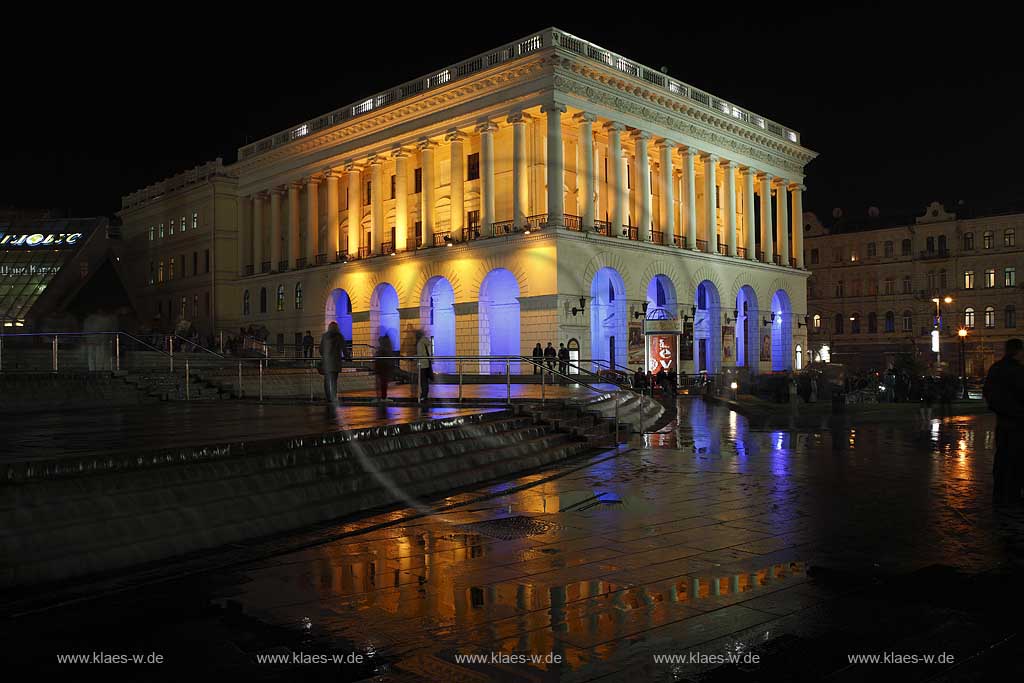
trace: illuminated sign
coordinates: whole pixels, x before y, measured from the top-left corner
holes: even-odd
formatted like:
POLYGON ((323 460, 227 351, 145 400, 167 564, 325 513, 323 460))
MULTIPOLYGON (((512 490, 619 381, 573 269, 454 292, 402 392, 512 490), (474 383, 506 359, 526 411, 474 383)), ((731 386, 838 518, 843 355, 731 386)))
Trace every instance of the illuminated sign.
POLYGON ((677 339, 676 335, 647 335, 648 353, 647 358, 649 371, 655 374, 663 371, 671 373, 675 372, 675 348, 677 339))
POLYGON ((934 329, 931 332, 931 350, 936 353, 939 352, 939 331, 934 329))
POLYGON ((73 246, 83 237, 84 233, 0 233, 0 248, 9 248, 16 247, 21 248, 73 246))

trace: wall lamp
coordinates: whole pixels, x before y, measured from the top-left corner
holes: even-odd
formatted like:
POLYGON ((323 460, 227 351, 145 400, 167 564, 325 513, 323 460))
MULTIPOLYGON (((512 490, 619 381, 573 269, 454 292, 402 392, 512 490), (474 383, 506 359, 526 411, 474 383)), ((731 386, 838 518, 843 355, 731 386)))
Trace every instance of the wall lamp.
POLYGON ((680 311, 683 316, 684 323, 690 320, 695 320, 695 316, 697 309, 696 305, 692 305, 690 309, 690 314, 688 315, 684 314, 685 309, 681 309, 680 311))
POLYGON ((585 308, 585 297, 580 296, 579 301, 579 308, 573 307, 571 310, 573 316, 583 313, 585 308))
POLYGON ((445 246, 447 247, 451 247, 453 243, 453 241, 450 235, 445 235, 444 238, 445 246))
POLYGON ((732 318, 729 317, 728 313, 724 314, 724 319, 726 326, 731 322, 736 322, 738 319, 738 309, 734 309, 732 318))
POLYGON ((770 320, 763 317, 762 320, 763 326, 766 327, 775 322, 774 321, 776 316, 775 312, 771 312, 770 316, 770 320))
POLYGON ((648 310, 649 302, 642 302, 642 312, 638 311, 633 311, 633 318, 636 319, 642 317, 646 318, 647 310, 648 310))
POLYGON ((810 315, 805 315, 803 318, 803 322, 797 321, 798 328, 804 327, 808 327, 810 323, 810 315))

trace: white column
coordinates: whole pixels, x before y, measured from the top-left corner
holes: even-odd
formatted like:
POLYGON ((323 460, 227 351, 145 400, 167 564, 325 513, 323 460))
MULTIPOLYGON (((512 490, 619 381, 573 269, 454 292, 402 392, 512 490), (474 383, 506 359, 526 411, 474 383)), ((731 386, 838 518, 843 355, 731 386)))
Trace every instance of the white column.
POLYGON ((746 237, 746 247, 747 251, 746 258, 753 261, 757 261, 756 248, 755 221, 754 213, 755 207, 754 178, 757 171, 751 167, 745 167, 740 171, 743 177, 744 189, 743 208, 744 206, 744 229, 746 237))
POLYGON ((774 249, 774 238, 772 222, 771 201, 771 185, 772 175, 765 173, 761 175, 761 188, 760 205, 761 223, 761 245, 764 252, 764 257, 763 261, 766 263, 773 263, 774 249))
POLYGON ((406 150, 400 148, 395 150, 392 155, 395 161, 395 247, 396 252, 407 251, 410 237, 409 232, 408 195, 408 173, 407 162, 409 154, 406 150))
POLYGON ((307 216, 305 227, 305 254, 307 266, 312 266, 316 264, 316 256, 319 252, 318 188, 319 178, 311 177, 306 180, 307 216))
POLYGON ((282 192, 279 188, 275 188, 270 191, 270 219, 271 227, 269 251, 270 267, 272 272, 276 272, 280 269, 282 228, 281 221, 281 200, 282 192))
POLYGON ((465 210, 464 195, 465 170, 464 165, 464 143, 466 136, 458 130, 452 130, 445 136, 445 140, 450 146, 450 230, 454 241, 462 238, 462 229, 464 225, 465 210))
POLYGON ((777 218, 776 222, 778 233, 780 260, 781 266, 790 267, 790 255, 788 231, 788 205, 786 196, 788 183, 785 179, 778 179, 776 183, 776 192, 777 200, 776 204, 777 218))
POLYGON ((358 256, 360 244, 361 198, 361 178, 360 169, 355 163, 350 163, 345 166, 348 174, 348 209, 347 228, 348 240, 347 251, 349 256, 354 258, 358 256))
POLYGON ((481 136, 481 224, 484 230, 483 234, 489 234, 493 229, 493 224, 496 220, 495 209, 495 170, 494 147, 494 134, 498 127, 489 121, 480 125, 477 129, 481 136))
POLYGON ((547 116, 547 219, 548 225, 561 227, 564 223, 564 155, 561 116, 566 110, 566 106, 560 103, 551 103, 543 106, 541 110, 547 116))
POLYGON ((435 207, 434 190, 434 165, 435 143, 428 140, 424 140, 419 143, 421 154, 421 213, 422 233, 421 240, 423 248, 432 246, 434 227, 434 211, 435 207))
POLYGON ((735 183, 736 163, 732 161, 724 161, 722 165, 724 173, 724 191, 725 197, 724 208, 726 221, 727 254, 732 257, 737 256, 737 232, 736 209, 736 188, 735 183))
POLYGON ((325 174, 327 195, 326 200, 326 210, 327 214, 326 227, 326 242, 325 246, 327 263, 332 263, 338 259, 339 243, 340 238, 339 231, 339 177, 337 171, 327 170, 325 174))
POLYGON ((621 134, 625 127, 622 123, 610 122, 605 125, 608 137, 608 163, 610 191, 609 196, 609 203, 611 207, 611 236, 623 238, 622 232, 626 217, 626 186, 622 173, 622 157, 621 134))
POLYGON ((659 143, 661 174, 661 188, 660 205, 661 223, 660 227, 663 234, 664 244, 673 245, 675 233, 675 216, 673 188, 674 183, 673 164, 673 153, 676 143, 663 138, 659 143))
POLYGON ((638 180, 639 206, 638 240, 645 242, 651 242, 652 204, 651 175, 647 144, 650 137, 649 133, 637 129, 633 135, 638 180))
POLYGON ((792 206, 792 217, 793 249, 796 261, 796 267, 803 270, 805 266, 804 261, 803 228, 804 224, 802 216, 803 212, 802 201, 802 194, 806 187, 800 184, 794 184, 790 186, 792 206))
POLYGON ((251 240, 252 244, 253 270, 257 274, 262 272, 263 252, 262 246, 263 240, 263 197, 262 193, 253 194, 253 206, 252 215, 253 219, 252 228, 252 236, 251 240))
POLYGON ((577 173, 578 191, 580 206, 582 230, 590 230, 594 227, 596 212, 596 182, 594 158, 593 129, 593 124, 596 120, 596 116, 587 112, 583 112, 575 115, 574 119, 579 125, 579 140, 580 148, 579 155, 583 164, 583 174, 577 173))
POLYGON ((684 170, 683 186, 685 194, 684 199, 684 207, 686 239, 686 248, 696 250, 697 221, 696 200, 695 162, 699 152, 692 147, 682 151, 684 170))
POLYGON ((381 158, 377 156, 370 157, 371 175, 371 233, 370 254, 380 254, 380 245, 384 240, 383 213, 383 163, 381 158))
MULTIPOLYGON (((507 120, 513 127, 513 224, 520 227, 525 225, 529 190, 526 144, 526 128, 527 116, 522 112, 516 112, 508 116, 507 120)), ((490 226, 484 225, 485 230, 491 230, 490 226)))
MULTIPOLYGON (((252 232, 250 226, 252 219, 252 207, 253 203, 252 198, 243 196, 240 203, 240 216, 239 227, 237 231, 237 243, 238 275, 244 277, 249 264, 251 251, 250 246, 252 232)), ((253 272, 257 272, 255 268, 253 272)))
POLYGON ((301 187, 300 183, 290 183, 288 186, 288 228, 289 236, 288 241, 289 245, 288 262, 289 269, 295 269, 297 260, 300 255, 300 231, 301 211, 299 198, 301 187))
POLYGON ((717 179, 717 169, 718 157, 709 153, 704 156, 705 192, 707 243, 707 253, 718 254, 717 213, 716 207, 717 179))

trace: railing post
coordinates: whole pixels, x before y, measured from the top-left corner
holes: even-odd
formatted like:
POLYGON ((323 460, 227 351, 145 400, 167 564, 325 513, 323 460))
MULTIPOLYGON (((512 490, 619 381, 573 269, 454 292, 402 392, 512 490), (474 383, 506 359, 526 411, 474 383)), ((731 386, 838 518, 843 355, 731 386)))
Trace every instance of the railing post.
POLYGON ((311 358, 311 361, 308 374, 309 400, 312 404, 313 401, 313 362, 311 358))
POLYGON ((169 346, 170 352, 169 358, 170 368, 170 372, 173 373, 174 371, 174 350, 173 337, 168 337, 169 346))
POLYGON ((185 388, 186 400, 190 402, 190 372, 189 361, 190 360, 186 359, 185 364, 185 388))
POLYGON ((510 360, 506 358, 506 376, 507 398, 507 405, 511 405, 511 390, 510 367, 510 360))
POLYGON ((545 400, 545 375, 542 371, 541 376, 541 402, 543 407, 545 400))
POLYGON ((52 343, 52 372, 57 373, 58 371, 58 339, 57 335, 54 335, 52 343))
POLYGON ((219 336, 220 350, 220 352, 223 356, 224 350, 224 336, 223 331, 220 331, 219 336))
POLYGON ((259 360, 259 400, 262 401, 263 399, 263 360, 259 360))
POLYGON ((618 398, 617 395, 613 401, 614 407, 614 429, 615 449, 617 453, 619 450, 619 407, 618 398))
POLYGON ((119 372, 120 370, 120 333, 115 333, 115 370, 119 372))
POLYGON ((240 361, 238 364, 238 397, 240 400, 243 396, 242 379, 242 364, 240 361))
POLYGON ((459 379, 458 400, 461 404, 463 400, 463 361, 460 359, 458 362, 458 373, 459 379))
POLYGON ((418 363, 420 358, 417 356, 414 361, 414 369, 416 377, 416 393, 417 403, 422 403, 422 375, 420 371, 418 363))

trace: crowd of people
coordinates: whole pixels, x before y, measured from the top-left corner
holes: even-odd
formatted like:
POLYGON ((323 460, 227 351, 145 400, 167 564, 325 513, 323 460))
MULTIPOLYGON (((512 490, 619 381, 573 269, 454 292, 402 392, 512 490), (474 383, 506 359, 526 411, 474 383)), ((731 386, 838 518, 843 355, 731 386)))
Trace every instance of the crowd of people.
POLYGON ((546 347, 542 348, 541 343, 538 341, 532 352, 533 370, 534 375, 542 374, 546 365, 548 378, 554 379, 555 366, 557 366, 561 382, 569 374, 570 353, 563 343, 559 343, 559 350, 554 348, 552 342, 548 341, 546 347))

